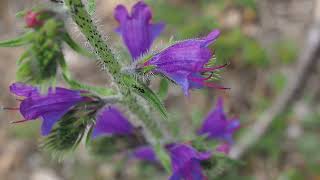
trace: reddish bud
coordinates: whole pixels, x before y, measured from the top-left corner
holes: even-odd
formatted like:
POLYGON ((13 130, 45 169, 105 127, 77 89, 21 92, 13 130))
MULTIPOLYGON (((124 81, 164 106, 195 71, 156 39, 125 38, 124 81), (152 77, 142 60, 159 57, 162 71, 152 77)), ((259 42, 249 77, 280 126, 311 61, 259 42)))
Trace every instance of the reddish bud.
POLYGON ((39 20, 39 13, 33 12, 34 11, 29 11, 25 16, 25 20, 27 27, 31 28, 35 28, 41 26, 43 23, 43 21, 39 20))

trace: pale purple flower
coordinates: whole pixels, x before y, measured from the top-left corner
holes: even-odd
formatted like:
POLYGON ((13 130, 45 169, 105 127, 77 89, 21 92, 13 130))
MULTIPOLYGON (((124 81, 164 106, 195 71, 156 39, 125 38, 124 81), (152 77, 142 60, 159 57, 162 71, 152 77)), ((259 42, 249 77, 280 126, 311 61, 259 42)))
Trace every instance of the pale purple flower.
POLYGON ((150 68, 153 73, 157 74, 161 74, 170 79, 182 87, 185 95, 188 95, 188 90, 193 88, 210 87, 214 88, 225 89, 224 87, 215 84, 210 81, 215 70, 225 67, 225 65, 212 67, 208 67, 208 64, 211 59, 213 54, 208 46, 216 40, 220 33, 220 30, 214 30, 203 38, 195 39, 191 39, 179 42, 167 48, 155 55, 147 61, 142 64, 138 64, 138 68, 150 68), (202 77, 205 73, 207 77, 202 77))
POLYGON ((211 111, 205 119, 201 127, 198 131, 199 136, 200 135, 207 135, 209 139, 218 139, 223 140, 229 143, 233 143, 232 137, 234 132, 240 128, 240 121, 237 119, 227 119, 226 115, 223 109, 223 100, 220 96, 217 101, 216 107, 212 110, 211 111))
POLYGON ((94 138, 105 135, 130 135, 134 133, 134 126, 123 116, 119 110, 114 107, 110 106, 109 106, 102 109, 97 113, 96 118, 96 123, 93 132, 92 136, 94 138))
POLYGON ((135 60, 148 51, 151 46, 153 42, 160 34, 164 30, 164 23, 151 24, 152 17, 152 13, 150 7, 141 0, 132 7, 131 14, 129 14, 126 8, 122 5, 118 5, 115 9, 114 18, 119 22, 119 26, 116 30, 121 36, 133 59, 135 60))
POLYGON ((49 88, 47 94, 41 94, 38 88, 28 85, 21 83, 13 83, 10 87, 10 92, 18 96, 23 96, 24 98, 21 103, 19 108, 20 112, 25 119, 22 121, 34 120, 41 117, 43 121, 42 123, 41 132, 42 135, 48 135, 55 123, 59 120, 75 105, 81 102, 84 102, 88 100, 88 97, 82 96, 80 91, 77 91, 58 87, 54 88, 49 88))

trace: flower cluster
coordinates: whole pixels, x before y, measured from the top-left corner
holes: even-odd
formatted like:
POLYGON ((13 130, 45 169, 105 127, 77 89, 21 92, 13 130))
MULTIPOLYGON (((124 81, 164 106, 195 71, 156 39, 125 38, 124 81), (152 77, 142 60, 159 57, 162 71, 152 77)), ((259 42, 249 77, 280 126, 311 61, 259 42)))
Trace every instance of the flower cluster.
POLYGON ((214 71, 225 67, 227 65, 215 66, 209 66, 211 59, 212 61, 213 54, 208 46, 214 42, 218 38, 220 31, 215 29, 204 38, 185 40, 174 44, 145 60, 144 58, 138 59, 149 50, 153 42, 160 34, 163 31, 164 25, 163 23, 153 24, 150 23, 152 16, 150 8, 144 2, 139 2, 133 6, 131 15, 129 15, 127 9, 121 5, 117 6, 115 10, 115 18, 120 24, 116 31, 120 34, 134 61, 138 61, 136 67, 138 71, 151 72, 155 74, 159 74, 171 80, 182 88, 186 96, 188 93, 189 89, 208 87, 222 89, 228 89, 224 87, 211 82, 214 76, 214 71))
MULTIPOLYGON (((91 91, 72 81, 66 67, 61 49, 63 40, 80 53, 84 53, 72 40, 64 30, 64 24, 49 18, 45 21, 40 18, 40 13, 30 11, 25 16, 25 21, 28 28, 33 28, 32 34, 24 37, 24 41, 30 44, 30 51, 36 54, 24 54, 20 65, 20 70, 23 81, 39 85, 45 81, 54 79, 59 65, 62 69, 64 77, 71 89, 59 87, 48 87, 45 92, 41 88, 21 83, 13 83, 10 87, 10 92, 23 98, 18 109, 25 120, 14 122, 16 123, 34 120, 40 118, 42 121, 41 134, 51 140, 55 138, 52 134, 56 133, 60 137, 67 134, 64 143, 72 138, 74 144, 79 143, 86 132, 92 141, 102 137, 123 137, 131 140, 135 139, 140 128, 130 122, 114 102, 109 102, 91 91), (34 61, 39 62, 39 72, 34 73, 29 66, 33 65, 34 61), (86 90, 73 90, 72 86, 76 86, 86 90), (43 47, 41 51, 35 48, 39 46, 43 47), (43 58, 44 54, 51 56, 43 58), (59 124, 60 130, 55 129, 59 124), (54 30, 53 34, 47 31, 54 30), (71 127, 80 129, 67 129, 71 127), (69 122, 60 123, 64 120, 69 122), (71 133, 64 133, 65 130, 71 133), (89 134, 86 129, 90 129, 89 134)), ((130 13, 123 5, 118 5, 115 9, 114 17, 120 23, 116 31, 121 37, 131 56, 135 72, 143 72, 143 76, 149 73, 160 75, 170 80, 181 87, 185 95, 189 95, 189 90, 207 87, 222 89, 227 89, 214 83, 216 70, 223 68, 227 65, 213 66, 214 55, 209 46, 214 43, 220 34, 220 30, 213 30, 206 37, 185 40, 176 43, 156 53, 143 57, 150 49, 154 41, 164 29, 165 23, 152 23, 152 13, 150 7, 141 0, 133 6, 130 13)), ((240 127, 239 119, 229 119, 224 112, 222 98, 218 98, 216 106, 209 113, 197 131, 195 136, 202 138, 207 142, 214 140, 219 142, 218 146, 212 149, 200 149, 190 142, 178 141, 160 145, 166 152, 171 160, 172 174, 169 179, 174 180, 186 179, 191 180, 198 180, 207 179, 202 169, 202 162, 210 160, 217 152, 227 155, 233 142, 232 136, 240 127)), ((143 142, 132 145, 133 151, 128 150, 131 157, 156 163, 161 162, 153 146, 143 142)), ((60 143, 56 141, 50 141, 50 147, 60 143)))
MULTIPOLYGON (((199 180, 204 179, 204 175, 201 169, 201 161, 207 160, 211 158, 214 153, 210 151, 204 152, 199 152, 188 143, 175 143, 173 144, 166 145, 166 148, 171 158, 171 162, 172 166, 173 174, 170 179, 171 180, 190 179, 195 180, 199 180)), ((208 140, 220 140, 222 144, 219 144, 214 152, 218 152, 228 154, 230 147, 232 144, 232 138, 233 134, 236 130, 240 128, 240 123, 238 119, 227 120, 226 115, 223 111, 223 103, 222 98, 219 98, 216 106, 208 115, 204 120, 200 129, 199 129, 197 134, 201 135, 206 134, 208 140)), ((138 147, 133 153, 133 156, 140 159, 153 162, 157 162, 159 161, 152 147, 148 146, 138 147)))

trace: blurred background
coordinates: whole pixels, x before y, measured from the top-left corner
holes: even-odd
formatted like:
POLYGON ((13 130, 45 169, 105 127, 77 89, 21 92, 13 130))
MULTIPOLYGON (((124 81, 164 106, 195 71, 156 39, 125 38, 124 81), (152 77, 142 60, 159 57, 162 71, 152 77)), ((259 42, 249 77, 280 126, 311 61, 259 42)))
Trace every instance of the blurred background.
MULTIPOLYGON (((238 139, 248 127, 256 122, 264 111, 271 107, 277 96, 287 87, 289 77, 295 77, 299 57, 302 53, 309 30, 314 24, 315 14, 320 11, 319 0, 160 0, 145 0, 153 8, 154 22, 162 21, 167 24, 165 31, 155 43, 154 47, 163 45, 171 38, 178 40, 203 36, 215 28, 222 29, 222 35, 213 47, 219 64, 230 62, 229 66, 222 72, 221 84, 232 89, 228 91, 210 89, 192 92, 190 97, 183 97, 179 87, 170 87, 169 95, 165 103, 172 116, 172 130, 179 136, 191 134, 213 105, 217 96, 225 97, 225 109, 231 116, 240 118, 243 126, 240 132, 235 135, 238 139)), ((289 109, 273 120, 266 132, 252 147, 247 150, 241 158, 242 163, 231 170, 221 174, 215 179, 231 180, 235 179, 254 180, 320 180, 320 86, 319 61, 316 61, 311 73, 308 77, 306 86, 299 97, 294 99, 289 109)), ((0 179, 9 180, 92 180, 115 180, 166 179, 164 174, 149 166, 137 166, 135 161, 125 165, 117 164, 117 157, 110 159, 103 159, 90 156, 84 147, 80 146, 75 154, 71 155, 61 162, 54 160, 38 147, 41 140, 38 121, 10 125, 10 121, 21 120, 19 113, 15 111, 1 111, 0 116, 0 179)), ((120 38, 113 32, 117 25, 113 17, 113 10, 116 5, 122 3, 129 8, 137 1, 131 0, 97 0, 97 9, 95 20, 100 29, 111 41, 115 50, 127 58, 127 52, 123 47, 120 38)), ((0 0, 0 40, 10 38, 22 33, 24 24, 23 19, 16 19, 15 13, 26 8, 32 7, 37 2, 30 0, 0 0)), ((0 48, 0 66, 1 78, 0 105, 12 107, 16 107, 17 103, 14 96, 10 95, 8 87, 15 79, 15 62, 24 50, 19 48, 0 48)), ((109 80, 94 61, 83 58, 66 48, 65 52, 66 58, 76 78, 90 84, 110 85, 109 80)), ((86 42, 72 22, 67 20, 69 30, 84 47, 86 42)))

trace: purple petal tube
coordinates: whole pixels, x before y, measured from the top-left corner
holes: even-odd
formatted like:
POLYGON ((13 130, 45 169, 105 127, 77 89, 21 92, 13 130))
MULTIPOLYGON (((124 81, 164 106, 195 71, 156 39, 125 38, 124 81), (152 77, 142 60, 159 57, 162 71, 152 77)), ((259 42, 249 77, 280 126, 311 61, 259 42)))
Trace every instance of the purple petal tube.
POLYGON ((44 95, 40 94, 39 90, 35 87, 31 86, 21 83, 15 83, 10 86, 10 92, 16 95, 25 97, 25 99, 21 102, 20 107, 20 111, 23 116, 26 120, 34 120, 40 117, 43 119, 41 130, 41 134, 45 136, 49 134, 52 128, 57 121, 70 110, 70 108, 79 103, 87 100, 87 98, 82 96, 81 95, 80 91, 76 91, 58 87, 54 89, 49 88, 48 93, 44 95))
POLYGON ((119 26, 116 30, 121 36, 133 59, 135 60, 148 51, 152 44, 154 40, 158 37, 165 27, 164 23, 160 23, 154 24, 151 23, 152 15, 150 7, 142 1, 137 2, 132 8, 131 14, 129 14, 126 8, 122 5, 118 5, 115 9, 114 18, 119 22, 119 26))
POLYGON ((212 156, 212 152, 199 152, 196 150, 191 146, 184 144, 172 144, 174 145, 169 145, 167 148, 169 152, 171 159, 172 166, 173 170, 173 174, 170 178, 170 180, 182 180, 184 179, 201 180, 205 179, 205 176, 203 175, 200 162, 208 159, 212 156))
MULTIPOLYGON (((173 180, 181 180, 185 179, 196 180, 202 180, 206 177, 203 175, 200 162, 204 160, 208 160, 212 156, 212 152, 199 152, 191 146, 186 144, 178 143, 180 144, 172 144, 165 146, 168 152, 171 160, 173 175, 168 179, 173 180)), ((153 162, 159 162, 154 151, 151 146, 145 146, 136 149, 133 153, 134 157, 139 158, 137 159, 145 160, 153 162)))
POLYGON ((226 65, 214 67, 205 67, 210 60, 213 54, 212 53, 208 46, 216 40, 220 33, 220 30, 214 30, 204 38, 196 39, 191 39, 179 42, 165 49, 151 58, 151 59, 143 63, 142 67, 151 67, 154 69, 152 71, 157 74, 161 74, 172 80, 177 84, 181 86, 185 94, 188 95, 188 90, 192 88, 211 87, 225 89, 222 87, 206 81, 210 80, 211 76, 207 77, 202 77, 201 74, 205 73, 209 73, 213 71, 224 67, 226 65))
POLYGON ((240 122, 238 119, 234 119, 228 120, 225 113, 224 114, 223 105, 223 99, 220 97, 217 102, 216 106, 208 115, 204 121, 201 127, 198 131, 199 136, 200 135, 208 135, 209 140, 210 139, 218 139, 223 140, 229 143, 233 143, 232 137, 233 133, 240 128, 240 122))
POLYGON ((95 138, 104 135, 128 135, 132 134, 134 130, 134 126, 114 107, 109 106, 104 108, 99 112, 98 113, 96 119, 96 124, 94 128, 92 136, 95 138))
POLYGON ((138 159, 147 161, 152 162, 158 162, 158 160, 154 151, 152 147, 150 146, 142 146, 137 148, 133 151, 132 155, 134 155, 132 156, 138 159))

